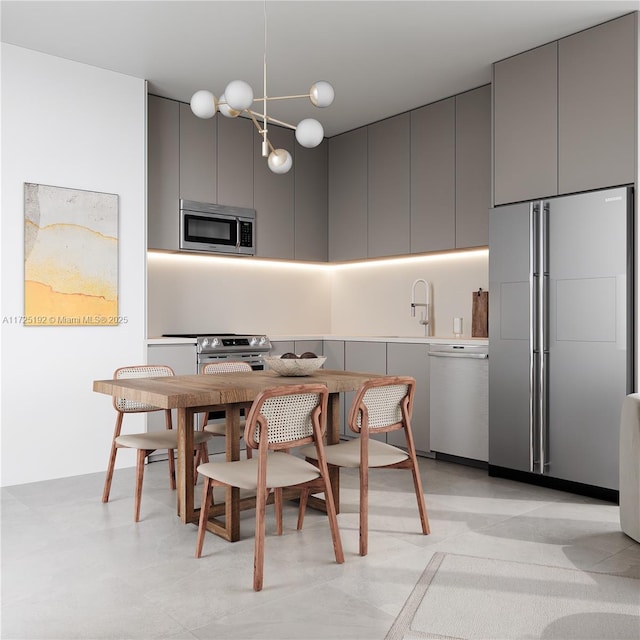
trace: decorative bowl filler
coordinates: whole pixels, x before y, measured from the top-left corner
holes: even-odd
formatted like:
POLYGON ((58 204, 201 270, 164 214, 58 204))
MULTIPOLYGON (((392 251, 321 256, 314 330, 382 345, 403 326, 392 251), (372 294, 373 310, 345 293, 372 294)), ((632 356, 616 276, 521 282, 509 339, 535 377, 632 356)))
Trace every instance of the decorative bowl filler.
POLYGON ((281 376, 295 377, 300 376, 307 376, 322 366, 326 360, 324 356, 313 358, 287 358, 283 359, 279 357, 270 357, 266 356, 262 358, 267 366, 281 376))

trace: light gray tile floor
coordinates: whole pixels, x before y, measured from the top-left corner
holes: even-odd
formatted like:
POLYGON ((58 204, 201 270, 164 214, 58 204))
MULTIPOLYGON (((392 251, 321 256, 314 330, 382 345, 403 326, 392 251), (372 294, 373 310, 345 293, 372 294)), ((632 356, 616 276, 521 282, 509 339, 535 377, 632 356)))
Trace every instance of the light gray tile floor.
POLYGON ((181 524, 175 515, 175 493, 169 491, 166 462, 154 462, 147 467, 140 523, 133 523, 134 469, 116 470, 109 504, 101 504, 103 473, 5 488, 1 492, 2 524, 2 610, 1 637, 5 640, 32 639, 261 639, 383 639, 434 552, 440 551, 640 577, 640 545, 620 532, 616 505, 566 493, 490 477, 483 470, 422 458, 420 464, 432 534, 421 536, 410 473, 391 470, 371 472, 369 556, 358 557, 358 477, 352 470, 342 470, 340 528, 346 557, 344 565, 335 564, 326 516, 309 509, 302 532, 295 531, 297 509, 292 503, 285 506, 285 535, 276 537, 272 507, 268 511, 264 590, 258 594, 252 591, 254 511, 242 512, 241 541, 230 544, 212 535, 206 537, 202 559, 194 559, 196 526, 181 524))

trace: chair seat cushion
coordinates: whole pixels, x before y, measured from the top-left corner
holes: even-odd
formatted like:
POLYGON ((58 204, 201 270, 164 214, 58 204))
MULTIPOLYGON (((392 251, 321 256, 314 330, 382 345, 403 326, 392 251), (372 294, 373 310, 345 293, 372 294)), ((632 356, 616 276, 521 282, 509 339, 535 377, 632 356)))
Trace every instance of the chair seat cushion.
MULTIPOLYGON (((165 449, 178 449, 177 441, 178 433, 176 429, 162 431, 121 435, 116 438, 116 444, 121 447, 150 450, 165 449)), ((194 432, 194 446, 201 444, 211 438, 211 434, 200 431, 194 432)))
MULTIPOLYGON (((224 422, 218 423, 214 422, 210 422, 205 425, 204 430, 207 432, 215 435, 224 436, 226 435, 226 426, 224 422)), ((240 437, 244 436, 243 435, 244 429, 244 423, 242 420, 240 423, 240 437)))
MULTIPOLYGON (((292 486, 313 480, 320 477, 319 469, 312 464, 294 455, 278 452, 268 454, 267 477, 266 486, 272 488, 292 486)), ((254 453, 254 458, 230 462, 206 463, 198 466, 199 473, 233 487, 238 487, 242 489, 255 490, 257 486, 258 462, 257 457, 254 453)))
MULTIPOLYGON (((324 446, 325 456, 328 464, 344 467, 356 468, 360 466, 360 438, 356 438, 333 445, 324 446)), ((369 460, 368 467, 382 467, 398 463, 408 459, 408 455, 404 450, 370 438, 368 456, 369 460)), ((317 459, 315 447, 310 446, 300 448, 300 453, 312 459, 317 459)))

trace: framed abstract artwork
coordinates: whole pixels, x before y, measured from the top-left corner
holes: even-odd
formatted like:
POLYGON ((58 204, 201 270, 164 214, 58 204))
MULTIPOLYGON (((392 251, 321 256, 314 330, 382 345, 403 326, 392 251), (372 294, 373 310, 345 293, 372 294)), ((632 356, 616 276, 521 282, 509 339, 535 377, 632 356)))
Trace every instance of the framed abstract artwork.
POLYGON ((118 309, 118 195, 29 183, 24 183, 25 259, 24 324, 32 326, 110 326, 119 324, 118 309))

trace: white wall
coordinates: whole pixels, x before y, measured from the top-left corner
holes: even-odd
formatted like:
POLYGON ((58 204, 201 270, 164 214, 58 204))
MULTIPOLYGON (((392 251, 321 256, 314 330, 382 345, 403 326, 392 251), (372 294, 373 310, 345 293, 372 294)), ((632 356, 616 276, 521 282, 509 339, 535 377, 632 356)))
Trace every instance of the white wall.
MULTIPOLYGON (((109 397, 92 392, 92 380, 110 378, 117 365, 144 362, 146 253, 145 177, 146 147, 146 90, 145 81, 8 45, 2 43, 2 203, 1 240, 2 244, 1 407, 2 465, 1 481, 3 486, 100 471, 106 468, 115 415, 109 397), (11 321, 24 315, 23 182, 29 182, 119 194, 119 313, 129 321, 116 327, 29 327, 11 321)), ((121 467, 134 462, 123 456, 121 467)))

